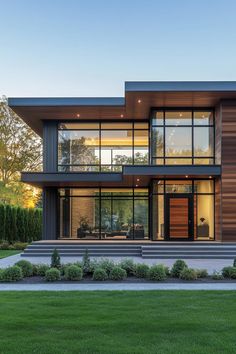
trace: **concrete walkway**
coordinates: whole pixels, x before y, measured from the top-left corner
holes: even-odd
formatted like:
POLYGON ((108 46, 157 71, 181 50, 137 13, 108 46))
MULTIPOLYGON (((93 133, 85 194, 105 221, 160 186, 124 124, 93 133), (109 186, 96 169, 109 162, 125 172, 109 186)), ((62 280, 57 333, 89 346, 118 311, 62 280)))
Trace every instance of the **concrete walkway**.
MULTIPOLYGON (((233 264, 233 260, 229 259, 186 259, 185 261, 189 267, 194 268, 203 269, 207 269, 208 273, 211 274, 215 271, 221 271, 223 267, 227 266, 231 266, 233 264)), ((13 265, 18 261, 22 259, 28 260, 33 264, 37 264, 41 263, 50 264, 52 258, 48 257, 22 257, 18 254, 6 258, 0 259, 0 268, 5 268, 13 265)), ((149 265, 156 264, 163 264, 171 268, 176 259, 144 259, 140 257, 126 257, 133 259, 135 263, 145 263, 149 265)), ((61 257, 61 262, 65 264, 66 263, 71 263, 80 261, 83 259, 80 257, 61 257)), ((117 263, 125 257, 105 257, 111 259, 117 263)), ((98 259, 102 259, 99 256, 98 259)))
POLYGON ((132 291, 163 290, 227 290, 236 291, 236 283, 204 283, 200 284, 188 283, 181 284, 173 283, 124 283, 108 284, 104 283, 74 284, 57 284, 50 283, 48 284, 19 284, 15 283, 13 284, 0 284, 0 291, 132 291))

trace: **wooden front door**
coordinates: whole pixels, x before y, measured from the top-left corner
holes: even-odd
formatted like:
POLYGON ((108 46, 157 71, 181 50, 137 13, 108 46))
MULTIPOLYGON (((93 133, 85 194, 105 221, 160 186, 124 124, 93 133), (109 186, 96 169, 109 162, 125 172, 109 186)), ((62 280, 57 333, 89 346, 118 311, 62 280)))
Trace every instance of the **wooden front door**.
POLYGON ((183 241, 194 240, 193 225, 193 199, 192 195, 188 194, 167 194, 165 202, 165 214, 166 226, 165 239, 168 240, 176 241, 178 240, 183 241))

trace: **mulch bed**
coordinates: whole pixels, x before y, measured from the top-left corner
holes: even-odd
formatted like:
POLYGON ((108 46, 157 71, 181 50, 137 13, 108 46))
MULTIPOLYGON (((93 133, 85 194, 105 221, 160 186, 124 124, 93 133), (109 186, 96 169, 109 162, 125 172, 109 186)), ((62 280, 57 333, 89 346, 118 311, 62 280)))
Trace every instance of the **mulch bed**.
MULTIPOLYGON (((127 277, 125 280, 121 281, 114 281, 110 280, 104 281, 93 281, 91 277, 85 277, 80 281, 68 281, 62 278, 62 280, 53 282, 47 282, 43 277, 37 276, 32 276, 34 277, 24 278, 24 279, 17 282, 15 283, 22 284, 48 284, 52 283, 57 284, 73 284, 77 283, 82 284, 104 284, 127 283, 178 283, 189 283, 225 283, 235 283, 236 279, 232 279, 214 280, 211 277, 201 278, 194 281, 186 281, 176 278, 168 278, 164 281, 151 281, 147 279, 144 279, 132 277, 127 277)), ((0 285, 1 287, 1 283, 5 284, 9 284, 9 282, 1 282, 0 285)))

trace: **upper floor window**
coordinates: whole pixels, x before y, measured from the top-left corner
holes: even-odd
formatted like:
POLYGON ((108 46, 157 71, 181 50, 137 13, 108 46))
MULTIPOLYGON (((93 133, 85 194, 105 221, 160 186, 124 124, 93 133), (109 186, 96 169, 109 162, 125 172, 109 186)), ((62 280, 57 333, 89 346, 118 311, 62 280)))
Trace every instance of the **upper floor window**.
POLYGON ((143 165, 149 163, 149 126, 147 122, 108 122, 82 123, 78 122, 74 123, 64 123, 59 124, 58 133, 58 167, 59 171, 108 171, 117 172, 121 171, 123 165, 129 165, 138 164, 143 165))
POLYGON ((182 111, 172 110, 156 110, 152 112, 152 131, 151 138, 152 144, 151 148, 152 154, 152 164, 164 164, 168 165, 179 164, 183 165, 196 164, 214 164, 214 116, 212 110, 186 110, 182 111))

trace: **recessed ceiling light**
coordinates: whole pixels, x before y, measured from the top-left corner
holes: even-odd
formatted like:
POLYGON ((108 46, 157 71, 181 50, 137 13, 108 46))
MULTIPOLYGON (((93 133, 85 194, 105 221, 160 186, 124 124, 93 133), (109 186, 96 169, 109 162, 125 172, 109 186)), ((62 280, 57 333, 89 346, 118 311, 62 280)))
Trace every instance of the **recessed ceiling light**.
POLYGON ((209 176, 210 179, 212 179, 212 176, 209 176))
POLYGON ((138 178, 137 181, 138 182, 141 180, 138 178))
POLYGON ((119 116, 122 118, 125 116, 122 114, 119 116))
POLYGON ((135 187, 138 187, 138 185, 135 185, 135 187))
POLYGON ((187 178, 188 178, 188 175, 184 176, 187 178))
POLYGON ((138 103, 141 103, 142 102, 141 99, 138 99, 138 103))
POLYGON ((78 119, 80 116, 80 114, 77 114, 78 119))

